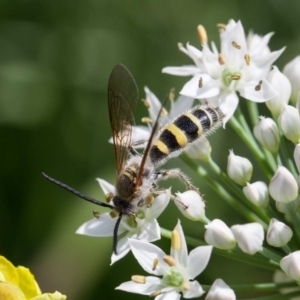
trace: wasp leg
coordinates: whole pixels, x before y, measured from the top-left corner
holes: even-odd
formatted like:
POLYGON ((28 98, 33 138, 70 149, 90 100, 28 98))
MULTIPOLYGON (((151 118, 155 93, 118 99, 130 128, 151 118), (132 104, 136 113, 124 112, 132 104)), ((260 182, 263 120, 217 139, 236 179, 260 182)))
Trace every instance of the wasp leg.
POLYGON ((193 190, 199 193, 199 192, 198 188, 193 185, 188 177, 182 172, 178 169, 171 169, 169 170, 168 170, 157 172, 153 174, 155 180, 173 178, 179 178, 185 185, 187 189, 193 190))
POLYGON ((134 148, 138 148, 138 146, 139 146, 146 143, 148 141, 146 140, 141 140, 137 141, 133 143, 130 146, 129 144, 129 149, 130 153, 134 156, 138 155, 139 156, 143 156, 134 148))

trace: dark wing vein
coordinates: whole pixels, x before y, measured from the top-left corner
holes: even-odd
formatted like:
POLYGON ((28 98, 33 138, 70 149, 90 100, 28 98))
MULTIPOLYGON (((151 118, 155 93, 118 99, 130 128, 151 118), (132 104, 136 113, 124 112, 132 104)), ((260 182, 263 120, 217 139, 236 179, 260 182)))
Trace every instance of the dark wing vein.
POLYGON ((138 95, 138 89, 135 81, 131 74, 124 65, 119 64, 114 67, 109 79, 108 90, 108 107, 113 140, 116 164, 116 170, 118 174, 124 167, 128 154, 129 148, 131 141, 132 126, 134 125, 134 116, 133 112, 137 103, 138 95))

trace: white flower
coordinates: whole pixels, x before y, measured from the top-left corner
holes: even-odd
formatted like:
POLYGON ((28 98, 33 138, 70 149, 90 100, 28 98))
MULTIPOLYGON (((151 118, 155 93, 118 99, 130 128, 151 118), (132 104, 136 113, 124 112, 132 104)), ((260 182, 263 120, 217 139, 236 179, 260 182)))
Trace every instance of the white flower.
POLYGON ((243 188, 243 192, 249 201, 250 201, 257 206, 266 208, 267 207, 269 203, 269 197, 267 184, 261 181, 258 181, 251 184, 247 182, 247 186, 243 188))
POLYGON ((235 300, 236 298, 234 291, 221 279, 216 279, 210 289, 205 299, 206 300, 235 300))
POLYGON ((258 223, 248 223, 250 224, 239 225, 235 225, 231 227, 231 229, 236 239, 238 245, 241 250, 246 253, 252 255, 261 250, 262 250, 262 246, 264 237, 264 231, 262 225, 258 223))
POLYGON ((274 218, 272 218, 270 222, 267 234, 267 241, 269 245, 276 247, 281 247, 285 245, 289 242, 293 235, 292 229, 282 222, 279 221, 274 218))
POLYGON ((205 215, 205 202, 204 202, 202 197, 196 191, 192 190, 188 190, 183 193, 177 192, 176 194, 176 198, 174 202, 183 215, 189 219, 193 220, 194 221, 199 221, 206 222, 207 219, 205 215))
POLYGON ((288 105, 285 104, 281 112, 278 120, 279 126, 282 132, 286 138, 294 143, 298 143, 300 139, 300 119, 298 110, 295 107, 288 105))
MULTIPOLYGON (((169 203, 170 196, 170 192, 168 189, 166 193, 162 194, 155 198, 151 207, 138 207, 136 214, 137 216, 134 221, 131 217, 123 216, 118 231, 118 235, 122 234, 122 238, 118 241, 117 248, 117 254, 113 253, 111 259, 111 264, 122 258, 130 251, 130 247, 128 241, 129 238, 142 240, 150 242, 160 239, 160 228, 156 219, 163 211, 169 203)), ((100 214, 99 218, 95 218, 83 224, 77 229, 76 233, 96 237, 106 237, 114 235, 114 230, 117 219, 117 217, 113 218, 110 213, 100 214)), ((108 194, 115 195, 115 187, 104 180, 98 179, 99 184, 106 195, 108 194)))
POLYGON ((300 144, 298 144, 295 146, 294 153, 294 160, 296 164, 298 172, 300 173, 300 144))
POLYGON ((189 256, 187 252, 187 244, 179 221, 172 234, 172 242, 170 255, 166 255, 161 249, 154 245, 144 241, 134 240, 130 239, 130 246, 133 254, 145 271, 156 276, 162 276, 162 278, 151 276, 146 277, 142 276, 132 276, 132 281, 122 283, 117 289, 129 292, 152 296, 157 300, 176 300, 180 299, 180 293, 182 293, 184 298, 197 298, 204 294, 202 287, 197 281, 191 281, 204 270, 208 263, 212 250, 212 246, 200 246, 191 251, 189 256))
POLYGON ((273 119, 269 118, 260 117, 260 119, 259 123, 255 125, 253 131, 256 138, 264 148, 274 153, 278 151, 280 141, 280 137, 277 125, 276 124, 273 119))
POLYGON ((272 86, 276 91, 279 94, 266 102, 266 104, 270 111, 272 112, 273 116, 278 116, 282 109, 284 105, 288 103, 291 95, 291 84, 289 80, 284 74, 280 72, 276 66, 274 66, 272 72, 271 70, 267 76, 267 79, 272 86))
POLYGON ((208 161, 210 158, 211 153, 212 149, 210 144, 208 140, 204 137, 202 137, 198 142, 190 145, 186 151, 186 154, 190 157, 194 159, 200 159, 198 160, 208 161))
POLYGON ((269 192, 272 197, 275 201, 286 203, 295 200, 298 194, 298 185, 296 180, 293 175, 292 175, 288 169, 282 166, 279 166, 276 172, 272 178, 269 185, 269 192))
POLYGON ((300 282, 300 251, 296 251, 288 255, 281 259, 280 264, 281 269, 292 279, 298 282, 300 282))
POLYGON ((294 104, 297 100, 297 97, 300 90, 300 84, 299 80, 300 76, 300 56, 298 56, 294 58, 294 59, 287 63, 283 69, 283 73, 288 77, 291 83, 292 88, 292 92, 291 99, 293 102, 294 104))
POLYGON ((234 236, 232 232, 228 226, 222 221, 218 219, 214 219, 213 221, 206 225, 205 226, 206 230, 204 238, 205 240, 208 244, 220 249, 226 249, 224 250, 233 249, 236 245, 236 241, 234 236))
POLYGON ((242 186, 246 184, 246 182, 249 182, 252 176, 253 168, 253 167, 250 161, 246 158, 239 156, 235 155, 231 149, 228 158, 227 169, 227 173, 230 179, 231 179, 236 183, 242 186))
POLYGON ((192 58, 196 66, 171 67, 167 67, 162 70, 165 73, 182 76, 194 76, 183 88, 180 93, 184 95, 198 99, 205 99, 216 106, 219 106, 226 117, 223 121, 224 125, 233 114, 238 104, 238 99, 237 92, 246 99, 256 102, 264 102, 276 96, 277 93, 267 80, 265 75, 268 73, 273 62, 280 56, 284 49, 270 53, 267 44, 271 35, 266 36, 258 48, 254 47, 255 43, 253 37, 248 46, 241 21, 235 22, 232 19, 220 35, 221 41, 221 50, 219 54, 214 43, 212 46, 212 50, 210 50, 207 44, 203 44, 203 50, 201 51, 187 44, 186 49, 180 45, 180 50, 192 58))

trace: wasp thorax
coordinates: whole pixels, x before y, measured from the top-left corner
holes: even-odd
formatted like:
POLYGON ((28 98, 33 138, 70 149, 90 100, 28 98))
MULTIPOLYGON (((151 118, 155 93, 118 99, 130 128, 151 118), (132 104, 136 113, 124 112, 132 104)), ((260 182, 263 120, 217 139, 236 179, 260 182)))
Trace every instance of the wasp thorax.
POLYGON ((127 200, 132 200, 135 196, 134 191, 135 193, 135 180, 137 176, 137 167, 133 165, 131 165, 127 167, 118 175, 116 183, 116 187, 118 195, 123 198, 127 200))

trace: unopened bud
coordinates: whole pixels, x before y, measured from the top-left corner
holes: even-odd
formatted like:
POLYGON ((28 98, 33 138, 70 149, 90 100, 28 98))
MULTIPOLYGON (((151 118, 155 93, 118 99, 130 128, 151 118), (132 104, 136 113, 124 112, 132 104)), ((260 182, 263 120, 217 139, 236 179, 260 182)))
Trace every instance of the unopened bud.
POLYGON ((257 206, 266 208, 268 206, 269 202, 269 196, 267 184, 261 181, 258 181, 251 184, 247 182, 247 186, 243 188, 243 191, 248 200, 250 201, 257 206))
POLYGON ((291 99, 293 104, 297 101, 297 97, 300 90, 300 80, 299 82, 300 74, 300 56, 297 56, 291 61, 287 63, 283 69, 283 73, 287 76, 291 84, 291 99))
POLYGON ((281 247, 285 245, 289 242, 293 235, 292 229, 282 222, 279 221, 274 218, 272 218, 270 222, 267 234, 267 241, 269 245, 276 247, 281 247))
POLYGON ((281 259, 280 264, 281 269, 292 279, 298 282, 300 282, 300 251, 296 251, 288 255, 281 259))

